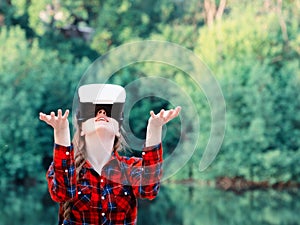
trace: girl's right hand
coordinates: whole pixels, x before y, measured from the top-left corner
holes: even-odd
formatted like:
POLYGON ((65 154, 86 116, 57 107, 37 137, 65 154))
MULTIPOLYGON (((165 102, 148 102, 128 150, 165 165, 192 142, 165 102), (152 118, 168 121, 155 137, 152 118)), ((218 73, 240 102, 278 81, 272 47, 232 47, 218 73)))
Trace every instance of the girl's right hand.
POLYGON ((69 122, 68 121, 69 110, 66 110, 64 114, 65 115, 62 115, 62 111, 63 110, 59 109, 56 117, 54 112, 51 112, 50 115, 47 115, 41 112, 39 116, 39 118, 40 120, 45 122, 49 125, 53 127, 54 131, 54 142, 57 144, 64 146, 70 146, 71 143, 70 138, 69 122))
POLYGON ((63 130, 69 127, 69 123, 67 117, 68 119, 69 111, 70 110, 66 110, 64 114, 65 115, 62 115, 62 111, 60 108, 57 113, 57 115, 56 117, 54 112, 49 113, 51 114, 49 115, 47 115, 41 112, 40 111, 39 118, 40 120, 45 122, 49 125, 53 127, 53 129, 57 131, 62 130, 63 130))

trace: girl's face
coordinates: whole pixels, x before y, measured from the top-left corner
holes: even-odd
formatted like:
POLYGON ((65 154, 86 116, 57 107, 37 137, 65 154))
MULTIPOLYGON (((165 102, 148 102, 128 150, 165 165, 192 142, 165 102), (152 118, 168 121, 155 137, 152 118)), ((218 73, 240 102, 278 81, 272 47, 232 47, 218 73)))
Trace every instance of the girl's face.
POLYGON ((112 136, 113 139, 117 135, 119 135, 119 123, 114 119, 110 117, 107 117, 107 113, 104 109, 100 109, 94 118, 89 119, 82 123, 82 135, 87 135, 96 133, 100 136, 112 136))

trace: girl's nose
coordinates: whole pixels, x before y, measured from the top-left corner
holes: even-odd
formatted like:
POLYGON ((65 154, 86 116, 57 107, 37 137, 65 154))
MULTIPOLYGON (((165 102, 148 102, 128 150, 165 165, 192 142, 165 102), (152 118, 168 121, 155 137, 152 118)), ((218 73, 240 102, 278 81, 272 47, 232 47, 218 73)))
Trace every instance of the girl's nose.
POLYGON ((106 116, 106 111, 103 109, 102 109, 98 111, 97 116, 103 115, 106 116))

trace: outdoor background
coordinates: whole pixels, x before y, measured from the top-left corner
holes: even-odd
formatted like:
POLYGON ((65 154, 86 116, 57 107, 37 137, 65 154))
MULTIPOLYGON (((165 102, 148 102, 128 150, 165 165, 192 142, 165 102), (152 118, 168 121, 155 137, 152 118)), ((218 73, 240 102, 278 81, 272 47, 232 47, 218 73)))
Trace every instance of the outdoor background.
MULTIPOLYGON (((192 51, 206 63, 221 86, 226 103, 226 133, 220 152, 210 167, 203 172, 199 172, 199 163, 210 133, 210 109, 204 95, 194 91, 195 85, 188 75, 163 65, 156 67, 155 73, 175 82, 182 87, 195 103, 201 127, 199 142, 192 158, 173 176, 163 182, 159 196, 153 201, 140 201, 139 224, 177 225, 248 224, 300 224, 300 165, 300 0, 292 0, 122 0, 0 0, 0 201, 0 225, 54 225, 57 221, 57 205, 49 197, 46 184, 45 173, 52 159, 53 131, 37 118, 40 111, 48 113, 59 108, 71 109, 76 88, 81 77, 93 61, 110 50, 123 44, 143 40, 161 40, 176 43, 192 51)), ((149 110, 174 106, 160 99, 150 98, 140 102, 133 108, 130 118, 135 135, 142 137, 145 133, 146 120, 149 110)), ((111 78, 110 82, 125 85, 139 78, 153 75, 153 66, 146 64, 130 66, 119 71, 111 78)), ((167 131, 165 140, 165 158, 176 145, 179 129, 174 122, 167 131)))

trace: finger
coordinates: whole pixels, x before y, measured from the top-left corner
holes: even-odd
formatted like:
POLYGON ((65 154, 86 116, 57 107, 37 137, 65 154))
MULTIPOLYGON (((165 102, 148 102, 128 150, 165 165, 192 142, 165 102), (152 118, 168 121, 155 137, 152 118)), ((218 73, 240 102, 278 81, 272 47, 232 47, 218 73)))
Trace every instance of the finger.
POLYGON ((166 122, 167 121, 171 118, 172 118, 173 113, 174 115, 174 110, 172 109, 170 110, 168 110, 166 115, 165 118, 166 122))
POLYGON ((162 120, 163 119, 165 110, 163 109, 162 108, 159 114, 159 116, 162 120))
POLYGON ((40 113, 40 120, 50 125, 52 125, 51 120, 51 116, 49 115, 43 114, 45 113, 40 113))
POLYGON ((40 119, 46 122, 49 120, 49 119, 46 114, 42 113, 40 113, 40 119))
POLYGON ((67 109, 64 114, 62 118, 65 119, 67 119, 69 114, 69 110, 67 109))
POLYGON ((154 118, 155 118, 155 115, 153 110, 151 110, 150 113, 151 117, 154 118))
POLYGON ((181 106, 177 106, 175 110, 176 112, 177 110, 178 115, 181 110, 181 106))
POLYGON ((174 109, 170 110, 172 112, 169 116, 168 114, 168 119, 167 117, 168 121, 173 119, 178 116, 180 111, 181 111, 181 107, 179 106, 174 109))
POLYGON ((178 116, 181 109, 180 105, 179 107, 178 105, 174 110, 173 108, 173 113, 171 117, 171 119, 173 119, 177 116, 178 116))
POLYGON ((62 117, 62 110, 60 109, 58 109, 57 116, 60 120, 62 117))
POLYGON ((181 110, 181 107, 179 106, 177 106, 174 111, 174 113, 173 118, 177 117, 179 114, 181 110))
POLYGON ((52 111, 50 114, 51 118, 54 118, 55 117, 55 113, 52 111))
POLYGON ((41 112, 39 114, 39 119, 43 121, 45 121, 45 114, 41 112))

